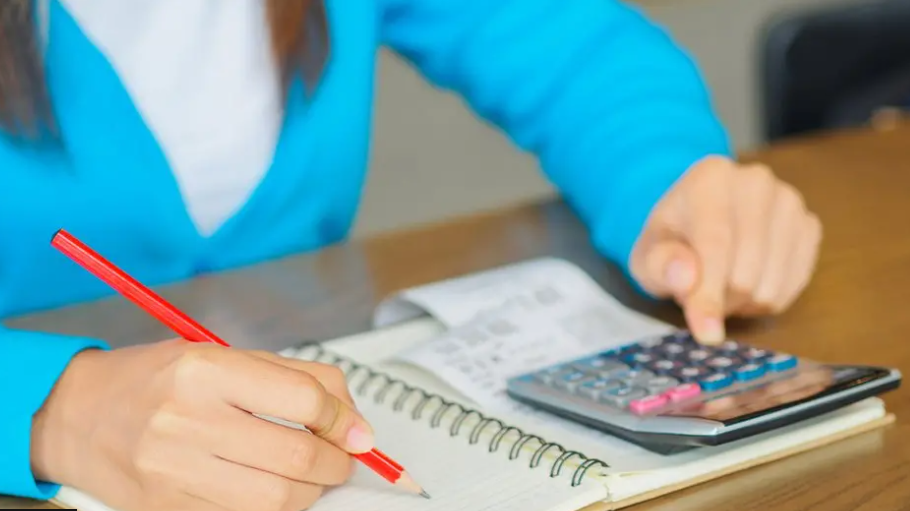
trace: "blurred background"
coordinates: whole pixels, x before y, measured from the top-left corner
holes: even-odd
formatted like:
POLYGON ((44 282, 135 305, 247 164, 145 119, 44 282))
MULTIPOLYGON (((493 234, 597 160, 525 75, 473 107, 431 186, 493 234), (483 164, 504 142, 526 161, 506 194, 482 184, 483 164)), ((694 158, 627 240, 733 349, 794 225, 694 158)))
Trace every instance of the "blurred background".
MULTIPOLYGON (((910 106, 910 0, 631 0, 668 31, 696 58, 714 95, 717 111, 727 126, 736 150, 744 150, 823 129, 884 121, 899 108, 910 106)), ((379 64, 371 173, 353 236, 357 237, 541 198, 554 193, 530 156, 520 153, 504 138, 466 111, 459 98, 434 90, 394 55, 383 53, 379 64)))

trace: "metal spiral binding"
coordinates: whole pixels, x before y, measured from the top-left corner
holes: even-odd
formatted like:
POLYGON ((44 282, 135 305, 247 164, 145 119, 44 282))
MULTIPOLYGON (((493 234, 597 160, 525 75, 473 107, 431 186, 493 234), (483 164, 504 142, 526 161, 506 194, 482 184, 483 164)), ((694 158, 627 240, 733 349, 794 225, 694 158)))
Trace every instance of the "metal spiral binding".
POLYGON ((474 445, 480 442, 481 434, 488 428, 498 428, 487 446, 490 454, 499 450, 505 438, 511 434, 517 435, 509 451, 509 460, 517 459, 526 445, 533 441, 539 445, 532 455, 529 464, 530 468, 538 468, 546 452, 555 451, 560 453, 550 468, 550 477, 555 478, 561 475, 565 463, 576 457, 581 462, 572 474, 571 483, 572 487, 580 485, 588 472, 598 466, 609 468, 608 464, 598 459, 588 457, 577 451, 567 449, 555 442, 549 442, 539 436, 526 433, 519 428, 507 425, 497 419, 488 417, 476 410, 464 407, 458 403, 450 401, 438 395, 432 394, 344 357, 331 353, 319 344, 307 342, 294 347, 295 355, 311 361, 334 365, 344 372, 349 382, 361 375, 365 377, 352 391, 361 396, 365 396, 370 386, 382 382, 372 398, 378 404, 386 403, 393 391, 398 391, 390 405, 394 412, 403 412, 406 401, 418 395, 420 399, 410 412, 411 418, 416 421, 423 418, 424 411, 430 403, 438 402, 439 408, 430 416, 429 426, 434 429, 441 427, 444 417, 451 411, 456 410, 457 414, 449 427, 449 435, 454 437, 460 434, 463 425, 468 418, 475 416, 478 420, 468 435, 469 444, 474 445))

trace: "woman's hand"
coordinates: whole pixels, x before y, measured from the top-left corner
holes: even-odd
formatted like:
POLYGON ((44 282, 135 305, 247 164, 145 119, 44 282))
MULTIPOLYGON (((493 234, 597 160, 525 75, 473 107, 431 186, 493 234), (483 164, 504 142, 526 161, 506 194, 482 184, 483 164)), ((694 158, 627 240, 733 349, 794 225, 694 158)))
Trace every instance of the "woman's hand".
POLYGON ((273 354, 229 349, 209 344, 197 344, 178 340, 111 351, 86 351, 75 357, 35 419, 32 435, 32 464, 36 477, 85 490, 112 507, 126 511, 298 511, 314 504, 326 487, 343 483, 352 473, 352 458, 347 454, 365 452, 374 447, 372 429, 355 410, 342 373, 334 367, 285 359, 273 354), (257 418, 253 413, 306 425, 315 435, 257 418))
POLYGON ((741 165, 727 159, 711 157, 698 163, 669 191, 655 208, 633 251, 630 263, 632 274, 644 289, 659 297, 672 297, 683 307, 690 328, 700 341, 711 344, 721 342, 725 335, 724 318, 731 315, 752 316, 782 312, 794 302, 811 279, 815 266, 822 234, 820 220, 806 209, 802 196, 794 187, 778 179, 768 168, 761 165, 741 165))

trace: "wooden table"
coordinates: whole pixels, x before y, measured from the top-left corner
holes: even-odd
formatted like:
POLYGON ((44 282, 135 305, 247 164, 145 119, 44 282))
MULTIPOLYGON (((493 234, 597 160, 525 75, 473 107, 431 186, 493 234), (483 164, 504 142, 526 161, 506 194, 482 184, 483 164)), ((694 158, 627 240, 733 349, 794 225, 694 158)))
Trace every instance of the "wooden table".
MULTIPOLYGON (((541 255, 563 256, 581 265, 606 288, 628 304, 678 324, 680 317, 674 307, 646 302, 632 293, 619 273, 592 251, 583 228, 565 206, 555 201, 470 217, 406 232, 395 233, 165 288, 163 294, 228 338, 272 338, 295 342, 303 338, 326 338, 366 330, 373 305, 393 290, 541 255)), ((824 220, 826 236, 817 276, 805 295, 789 312, 777 319, 733 325, 731 333, 747 341, 829 361, 893 365, 910 374, 910 221, 910 124, 878 132, 857 132, 787 143, 746 157, 766 162, 806 193, 808 203, 824 220)), ((910 396, 902 390, 886 397, 888 407, 898 415, 897 424, 820 449, 700 486, 634 508, 638 510, 709 511, 714 509, 761 510, 910 510, 910 396)), ((158 340, 169 333, 125 302, 111 300, 12 321, 12 326, 125 339, 158 340)), ((41 505, 0 499, 0 507, 41 505)))

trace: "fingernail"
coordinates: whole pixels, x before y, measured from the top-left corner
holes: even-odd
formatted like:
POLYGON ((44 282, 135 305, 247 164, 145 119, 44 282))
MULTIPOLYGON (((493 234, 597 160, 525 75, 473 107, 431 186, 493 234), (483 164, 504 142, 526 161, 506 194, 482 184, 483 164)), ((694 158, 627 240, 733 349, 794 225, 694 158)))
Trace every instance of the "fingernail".
POLYGON ((357 425, 350 429, 347 438, 347 443, 350 450, 355 453, 361 453, 369 451, 374 447, 375 440, 374 437, 373 432, 363 425, 357 425))
POLYGON ((690 266, 678 260, 674 260, 668 265, 666 273, 667 285, 673 290, 677 292, 687 292, 693 284, 693 276, 690 266))
POLYGON ((701 327, 698 335, 702 343, 714 345, 722 343, 725 336, 724 325, 722 321, 715 318, 705 318, 701 323, 701 327))

